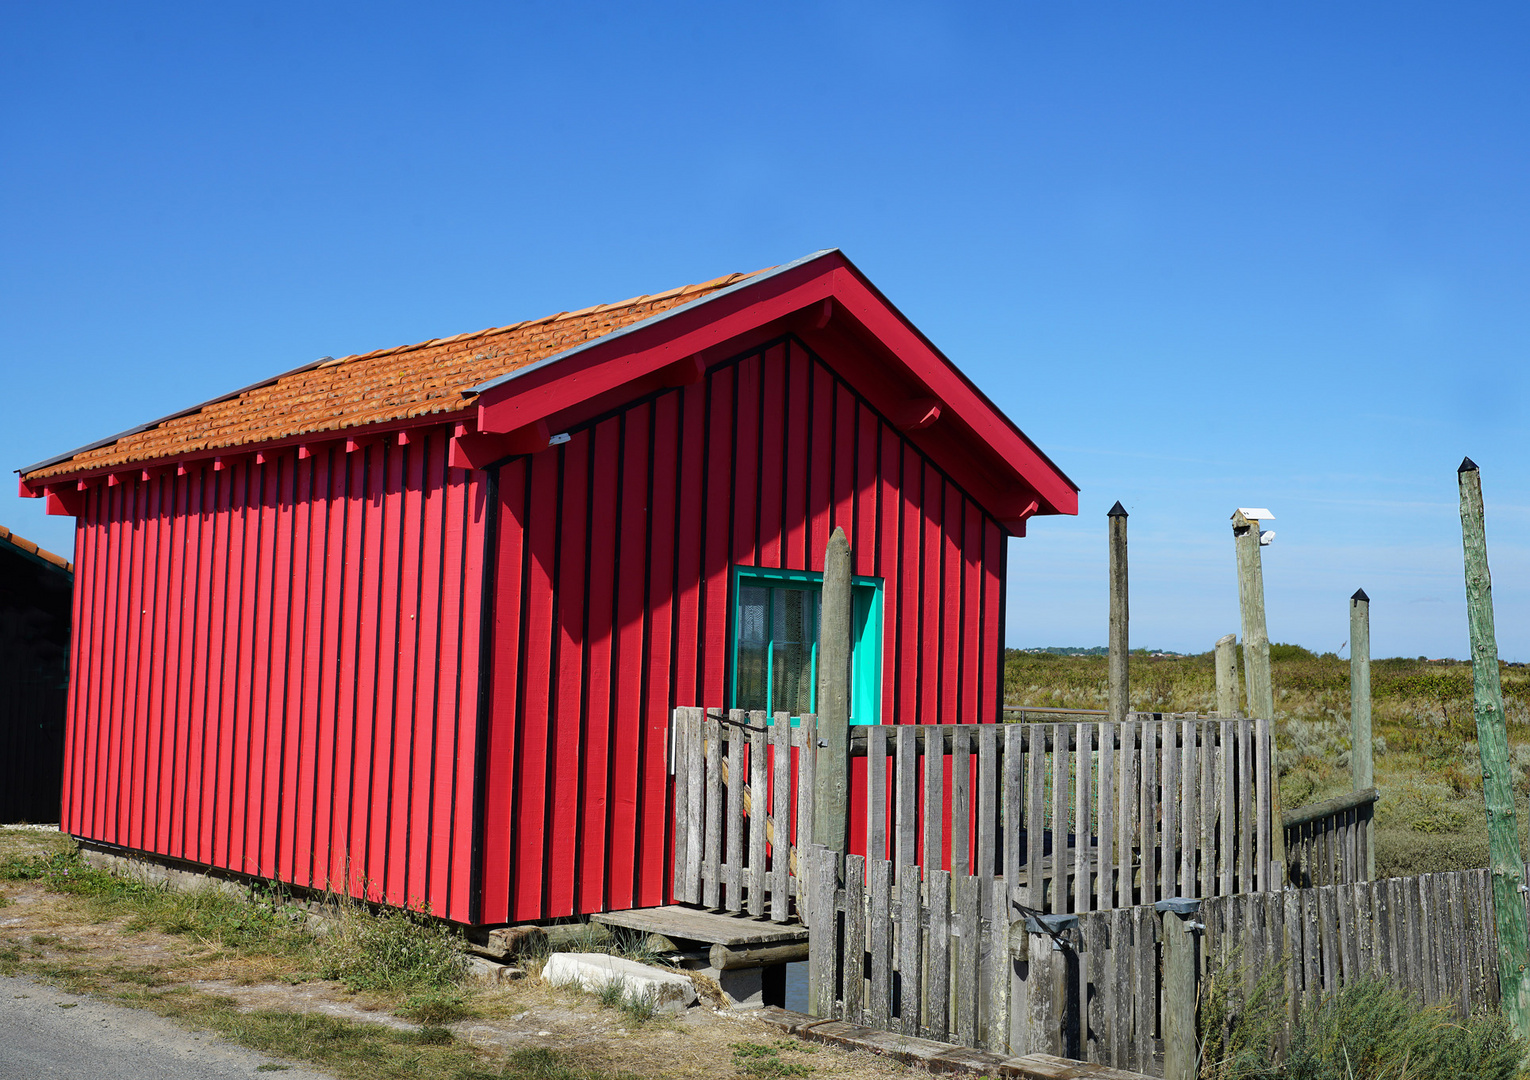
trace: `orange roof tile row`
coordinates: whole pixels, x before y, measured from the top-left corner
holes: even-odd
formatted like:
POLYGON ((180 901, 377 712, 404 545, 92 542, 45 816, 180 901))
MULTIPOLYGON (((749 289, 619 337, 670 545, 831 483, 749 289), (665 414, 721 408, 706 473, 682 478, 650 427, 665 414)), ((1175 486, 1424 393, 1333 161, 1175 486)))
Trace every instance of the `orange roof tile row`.
POLYGON ((0 541, 8 544, 57 566, 72 574, 73 570, 72 563, 61 556, 42 548, 37 544, 14 533, 4 526, 0 526, 0 541))
POLYGON ((150 428, 26 473, 25 480, 37 480, 192 453, 467 409, 473 401, 463 393, 480 384, 727 287, 752 274, 731 274, 711 281, 506 326, 330 360, 162 422, 150 428))

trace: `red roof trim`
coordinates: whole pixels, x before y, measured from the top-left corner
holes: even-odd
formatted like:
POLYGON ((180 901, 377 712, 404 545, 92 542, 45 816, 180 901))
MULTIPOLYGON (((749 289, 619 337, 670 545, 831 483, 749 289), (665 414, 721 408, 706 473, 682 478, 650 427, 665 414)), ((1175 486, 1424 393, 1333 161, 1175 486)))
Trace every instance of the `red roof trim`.
MULTIPOLYGON (((483 388, 478 399, 479 430, 490 433, 511 433, 638 380, 765 325, 805 314, 821 322, 823 301, 831 301, 894 356, 904 369, 938 401, 941 428, 961 427, 999 459, 1037 498, 1036 514, 1076 514, 1078 488, 951 361, 942 354, 838 251, 832 251, 762 278, 749 280, 698 302, 626 328, 621 337, 607 336, 550 358, 508 380, 483 388)), ((1026 515, 1007 507, 989 507, 1002 519, 1018 525, 1026 515)), ((992 477, 974 485, 975 490, 993 491, 992 477)))

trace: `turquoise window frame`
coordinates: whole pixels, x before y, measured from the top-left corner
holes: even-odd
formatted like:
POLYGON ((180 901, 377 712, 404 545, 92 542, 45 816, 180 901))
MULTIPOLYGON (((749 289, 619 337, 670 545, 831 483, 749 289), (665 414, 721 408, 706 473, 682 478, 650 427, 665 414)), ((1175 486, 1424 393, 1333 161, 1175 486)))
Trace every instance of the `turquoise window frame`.
MULTIPOLYGON (((852 576, 852 654, 851 725, 880 725, 882 677, 883 605, 884 578, 852 576)), ((737 702, 738 652, 742 587, 814 586, 821 593, 823 574, 818 572, 742 566, 733 566, 731 573, 729 645, 730 675, 730 706, 737 702)), ((818 643, 816 633, 811 650, 813 671, 812 686, 813 706, 816 711, 818 643)), ((792 716, 792 724, 797 727, 801 718, 792 716)), ((767 689, 772 682, 767 674, 767 689)))

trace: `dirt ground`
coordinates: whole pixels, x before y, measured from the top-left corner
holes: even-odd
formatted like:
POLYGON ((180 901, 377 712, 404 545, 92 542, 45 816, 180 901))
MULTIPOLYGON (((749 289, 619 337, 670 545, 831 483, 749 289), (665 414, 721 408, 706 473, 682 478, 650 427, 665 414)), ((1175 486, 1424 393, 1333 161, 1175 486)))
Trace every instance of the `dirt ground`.
MULTIPOLYGON (((304 970, 304 957, 243 956, 216 942, 134 927, 131 917, 98 918, 88 899, 59 894, 33 882, 0 882, 0 950, 10 957, 10 973, 37 978, 69 990, 150 1009, 196 1028, 200 1013, 167 1003, 216 999, 242 1013, 295 1012, 408 1033, 421 1032, 421 1026, 396 1014, 402 1002, 383 994, 356 992, 304 970)), ((787 1039, 746 1013, 726 1010, 707 1000, 676 1017, 635 1021, 618 1008, 603 1006, 591 995, 528 977, 492 986, 467 982, 463 1004, 468 1016, 446 1025, 458 1047, 471 1048, 478 1065, 495 1069, 515 1051, 541 1047, 557 1051, 567 1063, 591 1074, 612 1073, 682 1079, 739 1076, 810 1076, 818 1080, 906 1076, 915 1070, 876 1056, 787 1039), (758 1047, 769 1047, 762 1071, 758 1047)), ((68 843, 56 833, 0 827, 0 854, 56 850, 68 843)), ((473 1070, 430 1075, 484 1075, 473 1070)))

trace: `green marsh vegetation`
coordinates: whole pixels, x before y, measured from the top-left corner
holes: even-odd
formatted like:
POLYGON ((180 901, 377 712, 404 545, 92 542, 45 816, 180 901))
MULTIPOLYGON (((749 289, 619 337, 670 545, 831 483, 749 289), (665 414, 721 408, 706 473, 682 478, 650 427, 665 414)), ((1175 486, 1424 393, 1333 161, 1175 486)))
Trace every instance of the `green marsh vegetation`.
MULTIPOLYGON (((1487 866, 1487 846, 1469 662, 1392 658, 1371 661, 1376 785, 1382 797, 1377 808, 1377 876, 1394 876, 1487 866)), ((1287 810, 1350 790, 1349 663, 1331 653, 1317 654, 1299 646, 1276 644, 1271 647, 1282 804, 1287 810)), ((1006 657, 1005 688, 1007 705, 1104 709, 1109 698, 1106 656, 1065 656, 1009 650, 1006 657)), ((1193 657, 1152 657, 1136 652, 1131 659, 1131 706, 1134 710, 1210 714, 1215 710, 1215 671, 1211 652, 1193 657)), ((1504 664, 1501 671, 1515 785, 1522 798, 1530 799, 1530 666, 1504 664)), ((1530 853, 1530 815, 1521 802, 1520 827, 1523 844, 1530 853)))

